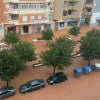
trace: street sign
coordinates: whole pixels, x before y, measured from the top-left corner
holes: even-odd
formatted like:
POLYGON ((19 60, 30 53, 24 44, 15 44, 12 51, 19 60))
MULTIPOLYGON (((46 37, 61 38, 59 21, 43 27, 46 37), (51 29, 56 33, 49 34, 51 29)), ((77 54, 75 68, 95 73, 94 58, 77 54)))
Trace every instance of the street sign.
POLYGON ((69 22, 69 19, 66 19, 66 22, 69 22))
POLYGON ((82 21, 82 18, 80 18, 80 21, 82 21))

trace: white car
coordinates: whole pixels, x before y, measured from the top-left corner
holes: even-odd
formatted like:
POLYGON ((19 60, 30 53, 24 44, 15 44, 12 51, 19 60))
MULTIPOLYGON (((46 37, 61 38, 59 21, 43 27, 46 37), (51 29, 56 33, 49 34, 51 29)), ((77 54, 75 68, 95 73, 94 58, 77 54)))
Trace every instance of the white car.
POLYGON ((67 34, 66 36, 68 40, 72 40, 72 38, 70 38, 67 34))
POLYGON ((42 39, 34 39, 33 42, 42 42, 44 40, 42 39))
POLYGON ((81 56, 81 54, 75 54, 71 56, 74 57, 72 58, 79 57, 81 56))

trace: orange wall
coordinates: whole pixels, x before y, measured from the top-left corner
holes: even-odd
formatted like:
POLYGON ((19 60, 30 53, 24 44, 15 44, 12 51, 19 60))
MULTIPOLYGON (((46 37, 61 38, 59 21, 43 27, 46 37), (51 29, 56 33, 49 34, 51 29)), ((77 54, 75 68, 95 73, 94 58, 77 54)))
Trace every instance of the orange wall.
POLYGON ((3 8, 3 0, 0 0, 0 23, 3 22, 4 22, 4 12, 2 8, 3 8))
POLYGON ((45 20, 45 14, 27 14, 29 15, 25 14, 27 15, 23 14, 24 15, 20 14, 19 17, 19 23, 30 23, 28 22, 33 21, 33 19, 31 19, 31 16, 35 16, 35 19, 34 20, 45 20), (23 21, 23 16, 27 16, 27 21, 23 21), (41 15, 43 17, 40 19, 38 19, 38 15, 41 15))

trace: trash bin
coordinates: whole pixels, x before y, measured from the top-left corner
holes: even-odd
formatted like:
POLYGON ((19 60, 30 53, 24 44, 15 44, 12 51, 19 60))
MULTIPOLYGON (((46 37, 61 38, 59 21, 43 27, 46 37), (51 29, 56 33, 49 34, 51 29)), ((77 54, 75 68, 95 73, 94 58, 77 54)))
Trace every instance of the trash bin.
POLYGON ((85 66, 81 69, 84 71, 82 71, 84 75, 89 75, 91 70, 92 69, 88 66, 85 66))
POLYGON ((92 68, 95 72, 99 72, 100 70, 100 63, 95 63, 92 68))
POLYGON ((74 71, 74 76, 77 78, 81 77, 82 73, 82 70, 79 68, 75 68, 74 71))

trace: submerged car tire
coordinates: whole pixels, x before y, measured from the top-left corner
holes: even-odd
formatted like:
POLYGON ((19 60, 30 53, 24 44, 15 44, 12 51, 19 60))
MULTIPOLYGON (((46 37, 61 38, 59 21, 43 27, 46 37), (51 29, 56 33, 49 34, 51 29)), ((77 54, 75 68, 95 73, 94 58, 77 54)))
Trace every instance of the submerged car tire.
POLYGON ((67 79, 63 80, 66 81, 67 81, 67 79))
POLYGON ((44 88, 42 87, 41 87, 40 90, 44 88))
POLYGON ((55 83, 52 83, 52 85, 55 85, 55 83))

